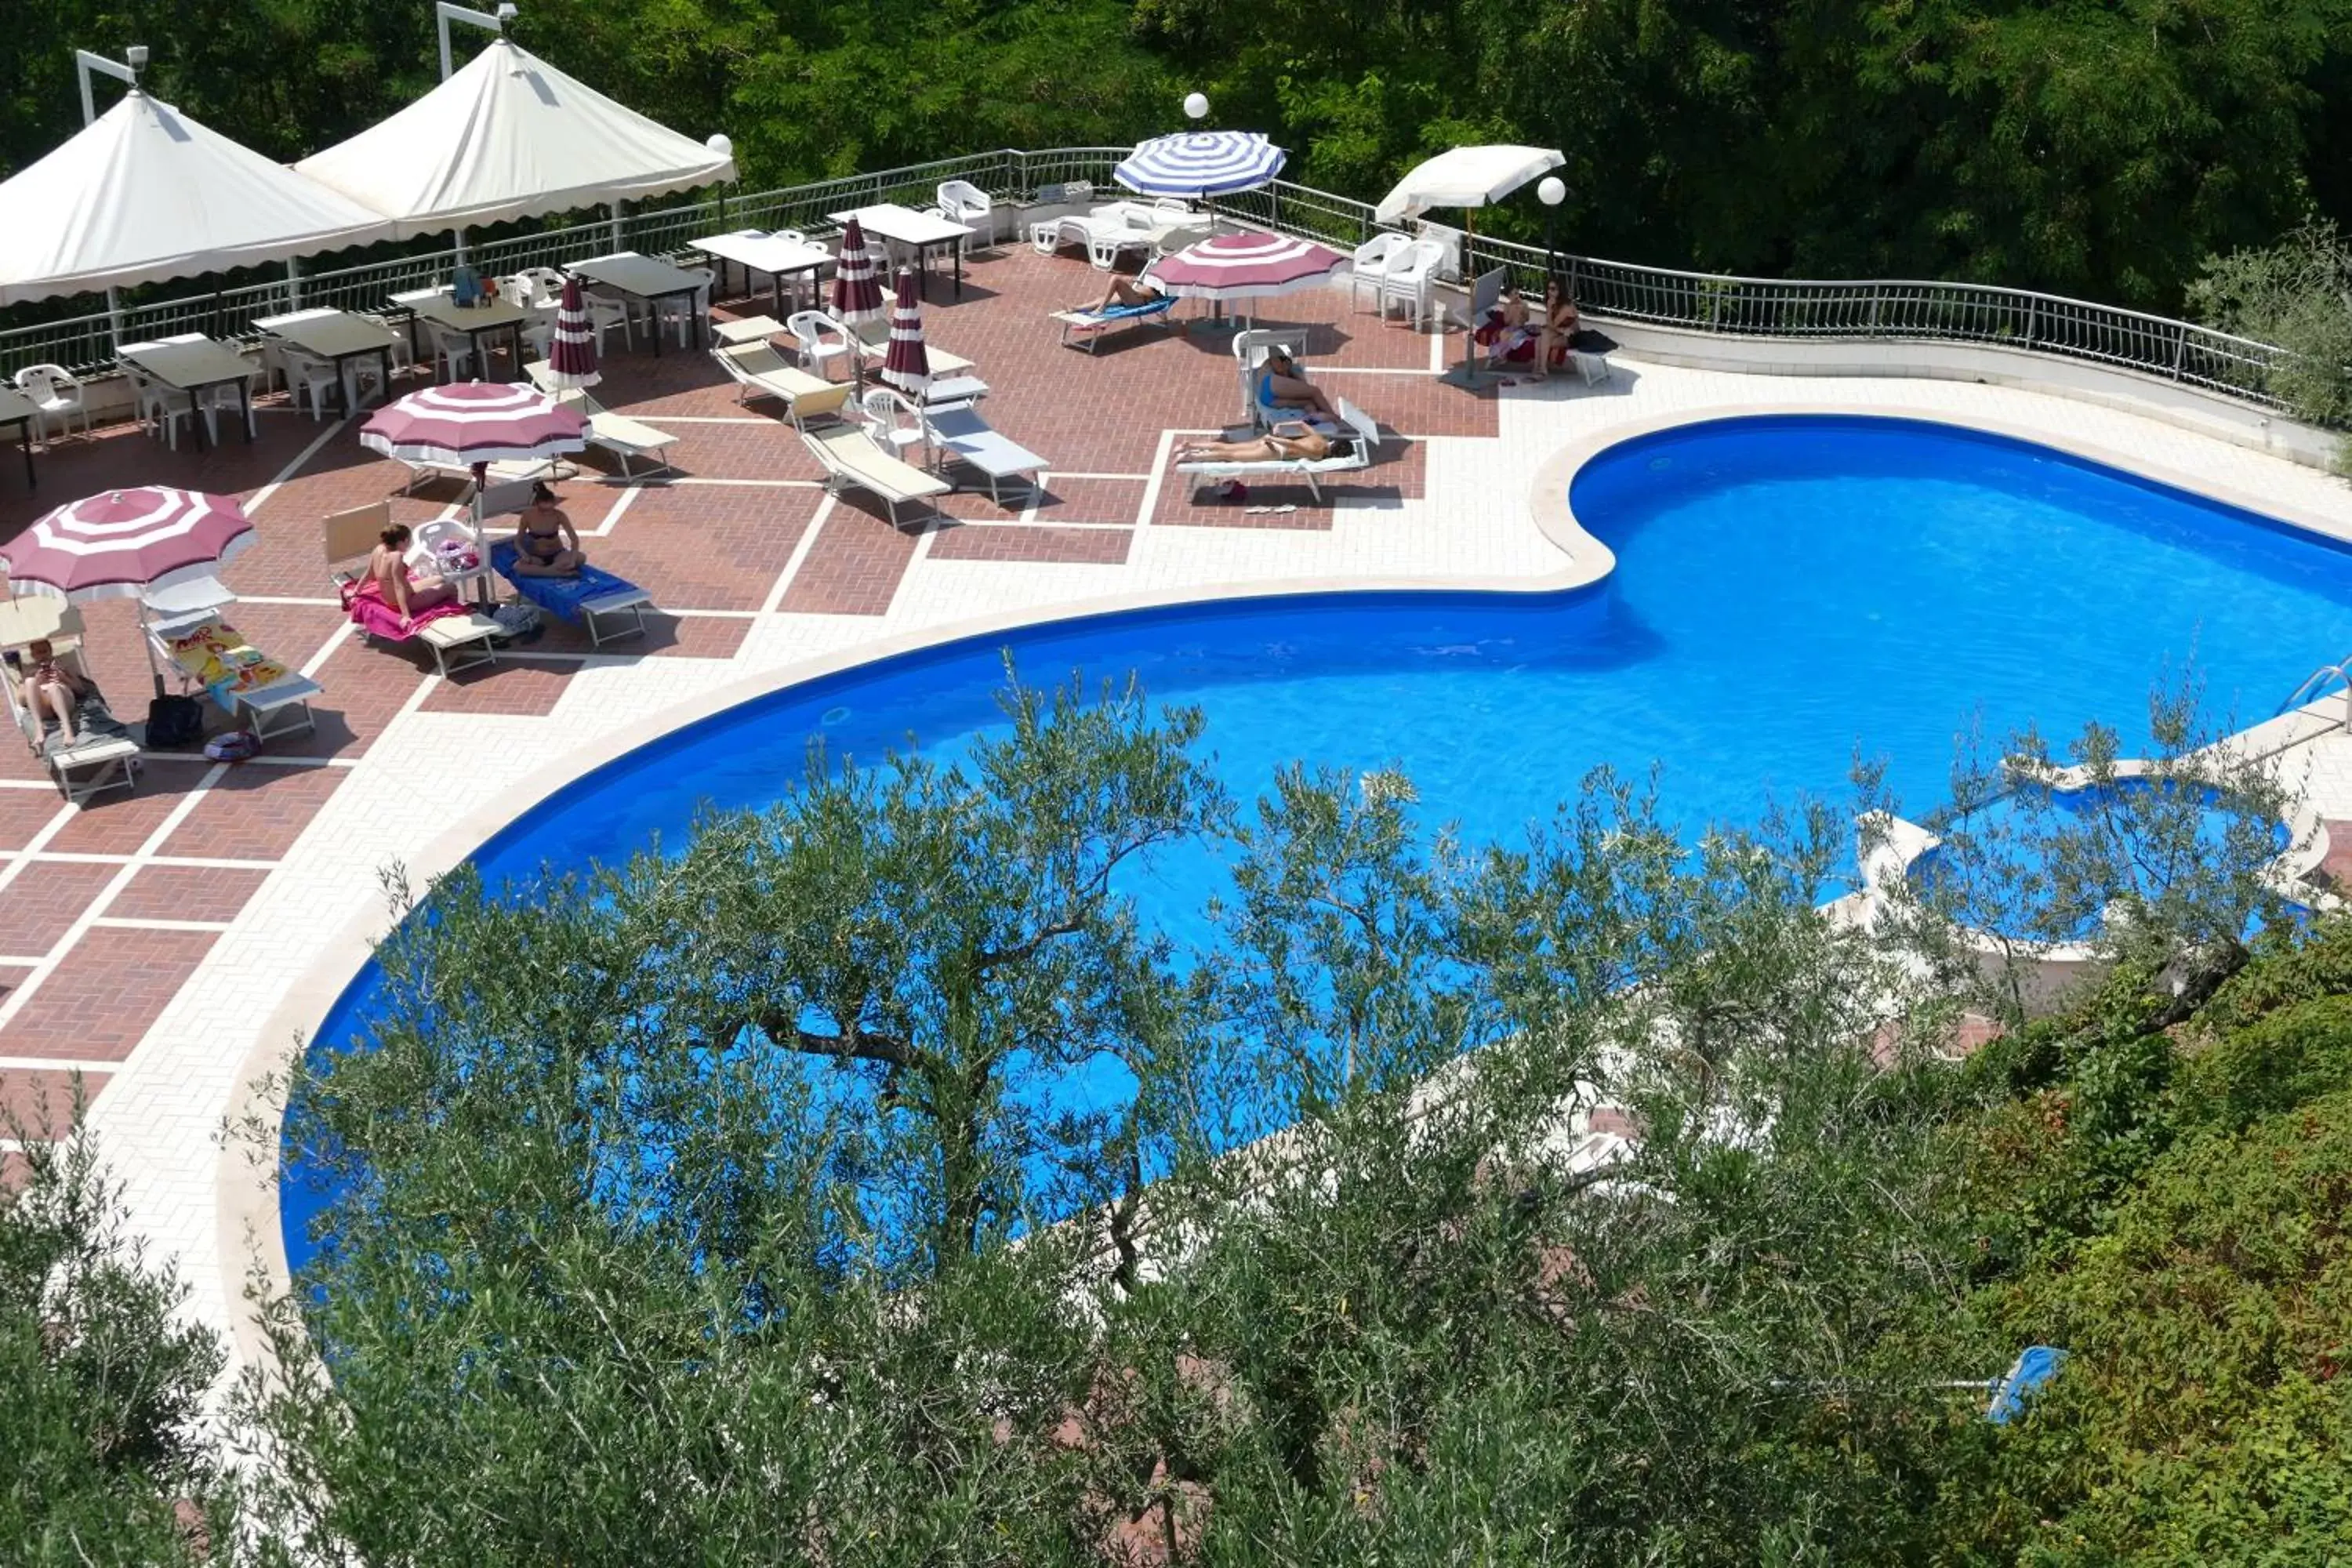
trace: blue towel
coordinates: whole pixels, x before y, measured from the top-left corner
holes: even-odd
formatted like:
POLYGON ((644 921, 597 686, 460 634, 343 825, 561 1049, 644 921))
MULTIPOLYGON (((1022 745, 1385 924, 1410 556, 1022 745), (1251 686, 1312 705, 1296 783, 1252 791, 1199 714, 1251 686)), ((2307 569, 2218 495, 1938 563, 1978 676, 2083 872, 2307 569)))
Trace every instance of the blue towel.
POLYGON ((1115 304, 1097 312, 1097 318, 1108 321, 1130 318, 1160 312, 1171 309, 1174 301, 1173 297, 1163 297, 1157 300, 1145 302, 1115 304))
POLYGON ((635 584, 584 563, 574 576, 520 576, 512 570, 520 549, 511 538, 492 545, 491 564, 525 600, 566 621, 578 622, 584 619, 581 605, 619 591, 636 591, 635 584))

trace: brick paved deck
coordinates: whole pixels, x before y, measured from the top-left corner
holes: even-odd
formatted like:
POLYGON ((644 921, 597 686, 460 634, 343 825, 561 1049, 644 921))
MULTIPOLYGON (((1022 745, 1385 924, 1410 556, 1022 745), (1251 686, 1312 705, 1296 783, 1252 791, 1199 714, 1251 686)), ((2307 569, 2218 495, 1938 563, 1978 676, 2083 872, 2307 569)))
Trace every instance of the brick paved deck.
MULTIPOLYGON (((1308 370, 1392 432, 1375 465, 1312 498, 1302 486, 1254 485, 1247 507, 1214 502, 1171 470, 1166 456, 1181 434, 1219 431, 1243 413, 1226 334, 1130 332, 1093 355, 1061 348, 1049 310, 1100 297, 1101 277, 1083 262, 1009 247, 972 263, 967 299, 951 304, 937 281, 925 317, 931 341, 972 359, 994 390, 983 408, 996 427, 1049 459, 1042 495, 954 496, 939 520, 896 530, 866 500, 824 495, 816 466, 772 404, 743 405, 707 355, 623 350, 608 360, 600 400, 677 434, 677 474, 625 485, 590 469, 563 489, 591 557, 641 582, 654 595, 647 637, 595 648, 562 626, 488 668, 444 680, 424 658, 357 641, 329 593, 317 533, 323 513, 383 498, 411 523, 440 515, 455 499, 446 485, 403 495, 401 469, 362 450, 351 426, 264 405, 257 442, 176 454, 127 429, 60 441, 42 455, 38 499, 0 461, 0 537, 50 507, 104 488, 163 481, 242 494, 260 537, 224 574, 244 599, 233 616, 256 642, 320 680, 319 729, 234 768, 157 754, 133 793, 68 808, 26 750, 0 734, 0 1112, 62 1111, 74 1070, 94 1099, 89 1119, 126 1187, 137 1231, 183 1264, 196 1315, 225 1328, 247 1260, 219 1205, 237 1184, 215 1140, 248 1058, 292 1041, 266 1037, 276 1004, 316 973, 334 937, 382 908, 375 878, 563 757, 727 685, 988 616, 1004 618, 1117 595, 1206 596, 1245 584, 1533 582, 1564 564, 1528 517, 1528 491, 1542 460, 1570 441, 1690 411, 1802 403, 2001 422, 2080 441, 2224 488, 2352 521, 2341 482, 2136 414, 2015 389, 1927 381, 1742 376, 1629 363, 1604 386, 1494 383, 1469 391, 1437 373, 1459 359, 1462 340, 1382 323, 1332 293, 1286 297, 1268 317, 1310 324, 1308 370)), ((149 677, 130 606, 118 601, 87 609, 90 664, 126 717, 143 711, 149 677)), ((2347 742, 2336 812, 2352 817, 2352 742, 2347 742)))
MULTIPOLYGON (((240 494, 258 537, 222 574, 243 598, 232 617, 252 641, 322 682, 317 733, 273 744, 264 759, 230 769, 177 754, 150 756, 136 791, 68 808, 27 750, 0 736, 0 1106, 26 1114, 41 1089, 61 1100, 65 1072, 124 1060, 341 782, 402 713, 547 717, 582 668, 606 659, 732 660, 762 614, 880 617, 918 561, 1120 568, 1143 524, 1328 530, 1331 510, 1421 494, 1420 445, 1402 439, 1356 485, 1333 487, 1324 506, 1279 488, 1261 500, 1299 509, 1277 513, 1200 503, 1171 481, 1146 518, 1164 430, 1218 430, 1241 414, 1227 332, 1134 334, 1096 356, 1062 349, 1046 312, 1100 292, 1099 273, 1012 247, 974 262, 965 300, 935 300, 925 317, 931 340, 976 361, 993 391, 984 408, 995 426, 1064 466, 1034 494, 1010 485, 1001 507, 983 491, 948 498, 942 518, 897 529, 863 496, 827 501, 819 468, 773 405, 746 405, 705 355, 615 349, 597 395, 608 406, 667 425, 678 437, 676 474, 626 484, 589 460, 565 498, 593 559, 653 592, 647 635, 593 655, 583 633, 562 624, 492 667, 438 679, 423 656, 362 644, 331 599, 317 531, 325 513, 388 498, 396 518, 415 524, 447 512, 457 492, 445 482, 405 493, 404 469, 361 448, 349 424, 317 421, 266 399, 257 441, 174 453, 128 426, 57 441, 41 457, 37 494, 0 478, 0 534, 12 534, 45 509, 102 489, 158 481, 240 494)), ((1438 383, 1431 359, 1460 346, 1349 309, 1337 294, 1284 300, 1278 320, 1314 323, 1309 364, 1334 371, 1329 383, 1406 435, 1492 434, 1495 402, 1438 383)), ((126 719, 142 710, 150 680, 129 605, 85 606, 89 661, 126 719)))

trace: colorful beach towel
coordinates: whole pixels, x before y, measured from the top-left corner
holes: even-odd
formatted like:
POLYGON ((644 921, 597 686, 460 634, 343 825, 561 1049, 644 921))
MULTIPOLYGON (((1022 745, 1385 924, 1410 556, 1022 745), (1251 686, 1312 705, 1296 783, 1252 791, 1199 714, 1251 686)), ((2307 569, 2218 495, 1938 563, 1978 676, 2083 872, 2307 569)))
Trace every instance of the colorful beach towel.
POLYGON ((175 665, 201 686, 222 710, 234 711, 240 695, 274 685, 289 676, 289 668, 254 647, 234 627, 215 620, 184 635, 163 639, 175 665))
POLYGON ((469 613, 467 605, 456 600, 430 606, 412 619, 402 615, 396 606, 383 600, 381 585, 372 576, 343 584, 342 599, 351 619, 367 634, 392 642, 400 642, 415 635, 420 626, 447 616, 462 616, 469 613))

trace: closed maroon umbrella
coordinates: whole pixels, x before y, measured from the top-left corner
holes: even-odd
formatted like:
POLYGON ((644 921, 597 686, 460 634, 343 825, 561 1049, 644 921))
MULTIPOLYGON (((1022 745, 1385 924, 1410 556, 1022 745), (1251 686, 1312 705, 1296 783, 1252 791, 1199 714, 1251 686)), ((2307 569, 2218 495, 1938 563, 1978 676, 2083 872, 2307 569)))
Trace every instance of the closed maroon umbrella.
POLYGON ((845 224, 837 256, 832 299, 835 319, 851 327, 880 321, 884 315, 878 270, 858 220, 853 216, 845 224))
POLYGON ((562 406, 527 385, 475 382, 436 386, 414 392, 374 412, 361 430, 361 443, 371 449, 404 461, 456 466, 506 460, 535 461, 584 449, 585 421, 580 410, 562 406))
POLYGON ((911 271, 903 268, 897 276, 887 345, 881 379, 919 403, 931 380, 924 340, 916 280, 911 271))
POLYGON ((570 277, 564 283, 549 353, 550 383, 557 388, 583 388, 596 384, 601 379, 597 356, 597 343, 577 277, 570 277))

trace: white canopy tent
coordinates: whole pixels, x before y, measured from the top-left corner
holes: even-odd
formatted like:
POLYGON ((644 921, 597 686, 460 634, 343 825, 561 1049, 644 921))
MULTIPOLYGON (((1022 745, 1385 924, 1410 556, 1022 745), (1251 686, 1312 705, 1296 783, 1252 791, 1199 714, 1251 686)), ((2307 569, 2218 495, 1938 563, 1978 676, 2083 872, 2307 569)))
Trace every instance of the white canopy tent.
POLYGON ((735 177, 733 159, 633 110, 576 81, 501 36, 428 94, 373 127, 297 163, 295 170, 392 217, 404 237, 663 195, 735 177))
POLYGON ((1530 181, 1566 163, 1562 153, 1554 150, 1500 144, 1458 147, 1427 160, 1410 172, 1375 208, 1375 220, 1384 224, 1402 222, 1435 208, 1473 208, 1496 202, 1530 181))
POLYGON ((281 260, 392 237, 394 226, 383 216, 221 135, 135 89, 72 139, 0 185, 0 305, 154 282, 281 260))

